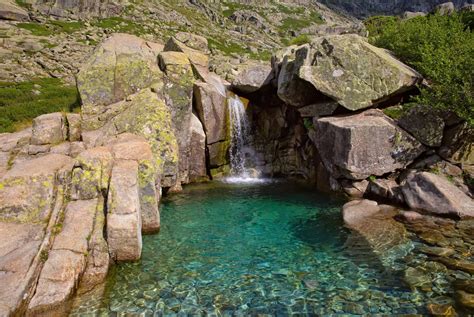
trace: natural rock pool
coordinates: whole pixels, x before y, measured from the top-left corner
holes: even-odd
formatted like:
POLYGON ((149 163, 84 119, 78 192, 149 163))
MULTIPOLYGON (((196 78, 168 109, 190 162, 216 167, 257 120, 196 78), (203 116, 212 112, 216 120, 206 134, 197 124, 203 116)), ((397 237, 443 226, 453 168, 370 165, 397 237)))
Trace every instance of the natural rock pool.
POLYGON ((310 314, 425 314, 429 297, 440 296, 435 292, 424 293, 410 290, 403 281, 406 255, 413 249, 413 242, 408 239, 403 243, 386 250, 383 254, 374 252, 360 235, 351 232, 343 227, 341 209, 344 199, 316 192, 312 188, 294 183, 273 181, 257 183, 237 184, 218 182, 188 186, 183 192, 164 199, 161 208, 162 225, 160 235, 144 236, 142 260, 136 263, 122 263, 115 266, 109 275, 103 298, 93 294, 82 297, 74 306, 72 316, 99 311, 105 315, 127 313, 155 316, 179 313, 191 315, 199 314, 246 315, 267 314, 284 316, 293 313, 310 314))

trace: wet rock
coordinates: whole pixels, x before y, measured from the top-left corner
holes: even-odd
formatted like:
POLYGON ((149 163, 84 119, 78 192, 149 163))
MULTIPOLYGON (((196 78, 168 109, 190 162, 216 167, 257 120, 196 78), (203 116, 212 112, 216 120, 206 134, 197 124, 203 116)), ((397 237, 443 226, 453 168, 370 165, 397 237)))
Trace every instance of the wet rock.
POLYGON ((302 46, 296 53, 296 57, 293 63, 293 73, 303 80, 311 84, 316 90, 333 99, 341 105, 350 110, 357 110, 367 108, 392 96, 413 88, 423 78, 417 72, 395 59, 391 54, 384 50, 371 45, 362 37, 352 34, 324 36, 318 38, 309 45, 302 46))
POLYGON ((431 277, 425 271, 420 268, 416 268, 410 267, 409 268, 405 270, 404 281, 412 288, 420 288, 426 290, 430 290, 431 288, 431 277))
POLYGON ((470 274, 474 274, 474 262, 466 260, 459 260, 451 258, 443 258, 445 257, 437 259, 437 260, 445 265, 449 268, 454 270, 458 270, 466 272, 470 274))
POLYGON ((431 245, 443 247, 445 247, 449 246, 449 242, 444 235, 437 231, 428 229, 429 230, 425 230, 418 235, 420 239, 427 243, 431 245))
POLYGON ((358 182, 353 182, 346 180, 341 182, 342 187, 345 192, 350 196, 356 198, 362 198, 366 192, 369 185, 369 181, 365 180, 358 182))
POLYGON ((442 143, 445 124, 442 116, 428 107, 420 105, 416 105, 403 114, 401 118, 398 120, 398 124, 404 129, 413 135, 420 142, 427 146, 434 147, 439 147, 442 143))
POLYGON ((264 86, 270 83, 274 76, 273 75, 272 68, 268 65, 254 65, 242 70, 241 71, 232 82, 232 86, 238 91, 245 93, 251 93, 255 92, 264 86))
POLYGON ((117 161, 113 167, 109 190, 107 205, 108 209, 107 218, 107 241, 109 245, 109 251, 113 259, 117 261, 132 261, 140 259, 142 248, 141 221, 139 196, 138 181, 138 163, 134 161, 117 161))
POLYGON ((470 217, 474 217, 474 201, 446 179, 431 173, 425 172, 416 172, 409 175, 405 184, 402 189, 407 203, 411 208, 427 211, 436 214, 457 216, 461 218, 470 217))
POLYGON ((198 82, 194 84, 194 96, 198 115, 204 127, 206 133, 208 145, 228 139, 229 134, 227 120, 227 110, 226 106, 227 100, 224 90, 224 94, 214 85, 206 83, 198 82))
POLYGON ((36 117, 33 121, 32 135, 31 140, 31 144, 36 145, 55 144, 60 143, 66 140, 67 134, 64 117, 61 113, 50 113, 36 117))
POLYGON ((454 296, 457 303, 459 305, 465 308, 470 309, 474 309, 474 293, 470 293, 460 290, 459 290, 455 292, 455 296, 454 296))
POLYGON ((387 200, 395 204, 402 205, 404 202, 404 197, 402 191, 401 186, 398 185, 396 181, 389 179, 377 179, 370 181, 368 188, 368 192, 376 197, 387 200))
POLYGON ((419 251, 428 255, 442 257, 449 257, 457 252, 451 248, 431 247, 427 246, 423 246, 419 248, 419 251))
POLYGON ((344 176, 349 179, 365 179, 372 175, 380 176, 398 169, 405 167, 424 151, 424 147, 411 136, 399 128, 387 117, 377 110, 371 110, 360 114, 345 116, 321 118, 315 121, 316 139, 316 145, 325 165, 331 172, 334 177, 344 176))
POLYGON ((432 304, 428 304, 427 308, 430 314, 434 316, 448 316, 452 317, 457 316, 457 314, 453 306, 449 304, 442 304, 430 303, 432 304))
POLYGON ((377 202, 368 200, 355 200, 348 203, 343 206, 343 216, 344 222, 347 226, 352 227, 363 220, 381 211, 378 206, 377 202))

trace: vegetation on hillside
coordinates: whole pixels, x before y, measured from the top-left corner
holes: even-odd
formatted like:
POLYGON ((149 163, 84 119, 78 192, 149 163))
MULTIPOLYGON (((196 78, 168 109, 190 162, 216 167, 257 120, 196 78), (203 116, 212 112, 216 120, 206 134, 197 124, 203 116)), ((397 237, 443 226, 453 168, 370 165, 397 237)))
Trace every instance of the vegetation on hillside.
POLYGON ((413 101, 430 106, 437 109, 448 110, 453 112, 474 126, 474 34, 472 29, 473 21, 473 12, 454 14, 450 16, 432 15, 404 20, 393 17, 372 17, 365 21, 366 26, 370 34, 370 40, 374 45, 391 50, 397 57, 423 74, 429 83, 429 87, 422 87, 420 96, 415 97, 413 101))
POLYGON ((80 106, 79 96, 76 87, 71 85, 64 85, 59 79, 51 78, 43 78, 30 81, 18 83, 0 82, 0 133, 7 132, 12 132, 30 123, 32 119, 42 114, 61 111, 65 112, 69 112, 73 111, 80 106))

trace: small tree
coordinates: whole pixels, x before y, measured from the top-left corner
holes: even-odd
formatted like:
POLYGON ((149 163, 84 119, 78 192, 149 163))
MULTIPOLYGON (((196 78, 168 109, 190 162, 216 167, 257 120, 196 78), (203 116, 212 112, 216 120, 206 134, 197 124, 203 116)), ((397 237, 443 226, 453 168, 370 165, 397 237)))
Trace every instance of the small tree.
POLYGON ((430 84, 430 88, 422 88, 420 96, 416 97, 415 101, 437 108, 451 111, 474 126, 474 35, 471 31, 472 20, 464 14, 454 14, 450 16, 443 16, 436 14, 424 17, 420 17, 404 20, 389 18, 372 18, 366 21, 368 29, 372 32, 370 40, 374 45, 391 50, 397 57, 423 74, 430 84))

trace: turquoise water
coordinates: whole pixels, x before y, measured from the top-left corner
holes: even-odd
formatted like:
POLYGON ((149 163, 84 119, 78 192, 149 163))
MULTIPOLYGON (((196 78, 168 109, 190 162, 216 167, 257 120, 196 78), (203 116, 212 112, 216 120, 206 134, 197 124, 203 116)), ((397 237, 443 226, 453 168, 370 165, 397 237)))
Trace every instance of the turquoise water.
MULTIPOLYGON (((228 315, 248 315, 267 314, 275 316, 286 316, 292 314, 321 315, 334 314, 402 314, 425 313, 426 304, 422 294, 413 292, 405 287, 400 274, 404 263, 398 257, 386 262, 361 243, 353 243, 359 238, 343 227, 340 209, 345 200, 319 193, 313 189, 293 183, 277 182, 250 184, 229 184, 216 182, 208 184, 188 186, 184 192, 164 199, 161 207, 162 227, 160 234, 144 237, 142 260, 138 263, 121 264, 115 267, 109 277, 104 298, 94 309, 105 314, 128 313, 155 316, 178 314, 182 316, 203 314, 228 315)), ((86 302, 76 313, 92 311, 86 302)))

